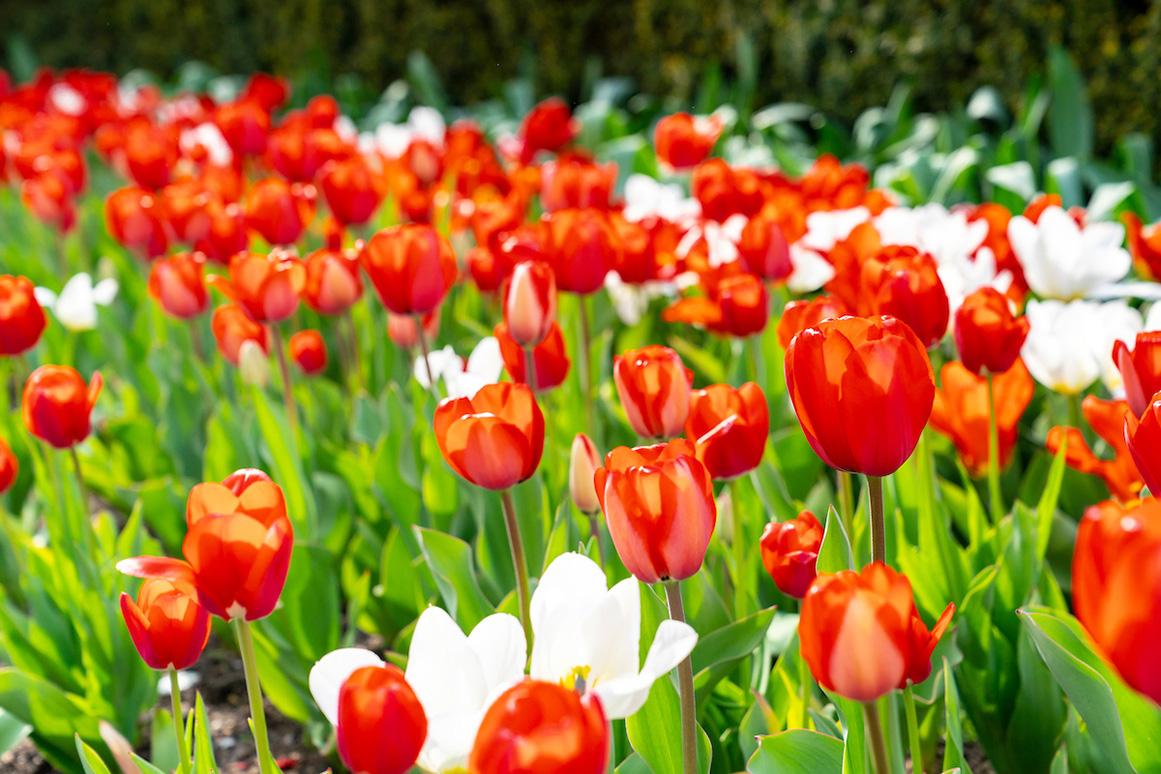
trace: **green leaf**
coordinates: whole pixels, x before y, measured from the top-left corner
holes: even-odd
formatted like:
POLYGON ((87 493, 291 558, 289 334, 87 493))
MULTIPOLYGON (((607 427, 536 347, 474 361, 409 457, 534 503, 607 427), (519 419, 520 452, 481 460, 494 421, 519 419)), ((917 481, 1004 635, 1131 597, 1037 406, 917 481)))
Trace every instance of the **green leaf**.
POLYGON ((317 506, 303 470, 296 440, 283 411, 272 409, 269 400, 261 389, 255 386, 251 390, 255 413, 273 465, 274 480, 282 489, 286 497, 287 511, 301 539, 309 541, 317 538, 317 506))
POLYGON ((470 545, 458 538, 430 529, 415 527, 415 533, 420 543, 422 551, 449 613, 465 631, 469 631, 485 617, 493 612, 493 606, 485 597, 479 586, 470 545))
POLYGON ((1048 109, 1048 129, 1053 151, 1059 156, 1075 156, 1086 158, 1092 154, 1094 132, 1092 108, 1083 77, 1069 54, 1059 44, 1050 48, 1048 59, 1048 83, 1051 100, 1048 109))
POLYGON ((824 536, 820 549, 816 565, 818 573, 833 573, 843 570, 849 570, 854 568, 855 564, 849 539, 841 519, 832 504, 828 512, 825 525, 824 536))
MULTIPOLYGON (((194 716, 190 725, 193 729, 193 774, 217 774, 218 768, 214 755, 210 729, 203 700, 199 691, 196 695, 194 716)), ((187 731, 187 736, 191 733, 187 731)))
POLYGON ((957 768, 964 774, 972 774, 963 754, 963 738, 960 721, 960 712, 958 694, 954 676, 945 657, 943 663, 945 706, 946 740, 943 762, 943 770, 957 768))
POLYGON ((86 774, 110 774, 108 767, 97 753, 93 749, 83 742, 79 734, 75 735, 75 741, 77 752, 84 770, 86 774))
POLYGON ((1058 502, 1066 468, 1066 448, 1062 446, 1052 463, 1047 482, 1042 495, 1037 506, 1037 557, 1042 562, 1046 553, 1051 533, 1052 522, 1058 502))
POLYGON ((795 729, 761 738, 758 749, 748 762, 746 771, 750 774, 840 774, 843 769, 843 741, 811 730, 795 729))
POLYGON ((12 668, 2 668, 0 672, 0 707, 34 728, 31 737, 47 760, 55 767, 68 771, 79 771, 76 755, 75 735, 79 733, 82 738, 97 743, 100 737, 96 718, 83 711, 75 699, 50 683, 12 668))
POLYGON ((739 661, 752 654, 762 643, 774 617, 775 608, 771 607, 757 612, 714 631, 700 638, 692 653, 696 692, 700 704, 717 683, 731 671, 739 661))
POLYGON ((0 710, 0 756, 24 739, 32 730, 31 726, 7 712, 0 710))
POLYGON ((633 748, 655 774, 682 774, 683 768, 681 733, 681 717, 679 696, 669 679, 659 679, 653 684, 646 702, 638 712, 628 718, 626 722, 629 740, 633 748))
POLYGON ((163 769, 144 759, 134 753, 130 753, 131 758, 136 765, 141 769, 142 774, 168 774, 172 769, 163 769))

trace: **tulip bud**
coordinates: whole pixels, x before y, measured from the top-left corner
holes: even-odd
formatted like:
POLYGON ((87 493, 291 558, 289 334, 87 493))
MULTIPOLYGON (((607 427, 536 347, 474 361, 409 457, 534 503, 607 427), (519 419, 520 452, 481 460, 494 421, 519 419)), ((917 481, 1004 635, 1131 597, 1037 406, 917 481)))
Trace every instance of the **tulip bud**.
POLYGON ((452 469, 471 483, 489 490, 502 491, 531 477, 540 463, 544 441, 544 418, 533 394, 526 385, 505 382, 485 385, 471 397, 452 398, 442 401, 436 409, 433 421, 437 441, 442 455, 452 469))
POLYGON ((722 280, 718 287, 722 329, 733 336, 742 338, 759 333, 766 327, 769 315, 769 302, 765 286, 759 278, 751 274, 740 274, 722 280))
POLYGON ((557 304, 555 278, 551 270, 545 263, 528 261, 516 266, 509 281, 504 308, 504 319, 510 337, 523 348, 534 347, 546 338, 555 321, 557 304))
POLYGON ((18 460, 4 439, 0 438, 0 495, 9 490, 16 479, 19 472, 19 465, 18 460))
POLYGON ((738 389, 726 384, 719 384, 691 392, 690 411, 685 426, 686 436, 695 443, 698 459, 706 466, 714 480, 727 480, 734 479, 757 468, 764 454, 769 430, 769 413, 765 395, 756 384, 749 382, 738 389))
POLYGON ((795 520, 780 522, 771 522, 767 524, 760 540, 761 557, 765 568, 781 591, 789 596, 799 599, 804 597, 816 575, 816 564, 824 533, 822 526, 812 512, 803 510, 795 520))
POLYGON ((590 515, 594 514, 600 510, 600 502, 597 496, 594 481, 594 473, 600 466, 600 456, 592 440, 582 432, 575 436, 571 447, 569 477, 570 496, 575 506, 583 513, 590 515))
POLYGON ((326 315, 335 315, 344 312, 360 298, 363 288, 357 258, 337 249, 320 249, 308 254, 304 260, 306 272, 302 295, 303 301, 312 309, 326 315))
POLYGON ((337 732, 337 747, 343 763, 352 771, 361 774, 403 774, 413 766, 427 737, 427 718, 422 705, 400 669, 390 663, 382 666, 368 666, 357 669, 344 683, 339 693, 337 732))
POLYGON ((24 276, 1 275, 0 280, 0 355, 9 356, 22 354, 36 345, 46 326, 46 319, 43 309, 36 299, 32 282, 24 276))
POLYGON ((956 312, 954 338, 963 364, 972 372, 979 374, 985 371, 995 374, 1006 372, 1019 357, 1021 349, 1028 335, 1030 327, 1027 317, 1014 315, 1011 301, 993 288, 985 287, 970 294, 956 312))
POLYGON ((23 418, 26 427, 32 435, 59 449, 65 449, 81 442, 90 434, 91 414, 103 385, 103 380, 99 372, 94 372, 91 381, 87 386, 78 372, 68 366, 46 365, 36 369, 27 380, 23 395, 23 418))
POLYGON ((316 330, 303 330, 292 335, 288 343, 288 349, 290 357, 303 372, 309 376, 317 375, 325 371, 327 363, 327 350, 325 342, 321 334, 316 330))
POLYGON ((454 250, 446 237, 427 224, 406 224, 379 230, 366 244, 360 255, 360 261, 385 307, 396 314, 426 314, 439 306, 458 277, 458 266, 454 250))
POLYGON ((685 368, 679 355, 672 349, 658 345, 651 345, 640 349, 630 351, 614 359, 614 379, 618 395, 633 429, 641 438, 652 439, 672 438, 681 435, 688 414, 693 373, 685 368))
POLYGON ((152 668, 158 670, 173 669, 177 670, 188 669, 196 663, 208 640, 211 628, 209 614, 199 602, 196 588, 189 583, 150 577, 142 583, 136 603, 128 594, 122 594, 120 600, 122 614, 134 644, 143 660, 152 668))
POLYGON ((186 253, 182 252, 155 260, 152 265, 147 287, 148 293, 161 307, 166 314, 178 319, 189 319, 203 313, 208 305, 208 297, 204 277, 205 256, 200 253, 186 253))
POLYGON ((253 339, 247 339, 241 342, 238 352, 238 361, 239 373, 244 383, 264 388, 270 383, 270 369, 266 351, 260 343, 253 339))
POLYGON ((211 321, 211 328, 220 352, 224 358, 234 366, 239 366, 242 346, 246 341, 254 341, 265 354, 267 350, 267 334, 266 327, 254 321, 237 305, 229 304, 218 307, 214 312, 211 321))

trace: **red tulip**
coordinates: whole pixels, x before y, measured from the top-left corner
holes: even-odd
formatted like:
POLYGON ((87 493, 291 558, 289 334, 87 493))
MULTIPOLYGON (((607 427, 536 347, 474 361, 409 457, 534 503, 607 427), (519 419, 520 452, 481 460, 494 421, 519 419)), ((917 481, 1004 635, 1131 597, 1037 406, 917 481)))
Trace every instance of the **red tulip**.
POLYGON ((62 233, 67 233, 75 226, 77 215, 75 196, 64 176, 52 171, 48 171, 23 180, 21 187, 21 201, 31 214, 43 223, 57 229, 62 233))
POLYGON ((539 151, 555 151, 572 141, 579 132, 579 122, 572 117, 569 107, 561 98, 553 97, 538 104, 526 115, 520 127, 518 135, 520 143, 520 161, 524 164, 531 164, 539 151))
POLYGON ((684 365, 676 352, 664 346, 651 345, 614 357, 614 380, 619 398, 634 431, 642 438, 651 439, 673 438, 681 434, 688 416, 693 374, 684 365))
POLYGON ((452 469, 468 481, 483 488, 495 491, 505 490, 531 477, 540 463, 544 441, 544 418, 532 392, 525 384, 499 383, 484 386, 472 397, 444 399, 435 410, 434 427, 437 441, 444 458, 452 469))
POLYGON ((985 371, 995 374, 1007 371, 1019 357, 1020 351, 1029 331, 1029 323, 1026 317, 1013 315, 1011 301, 993 288, 985 287, 970 294, 956 312, 955 323, 955 341, 964 365, 972 372, 979 374, 985 371))
POLYGON ((159 196, 143 188, 128 187, 112 192, 105 200, 105 219, 108 232, 126 248, 136 252, 148 259, 164 254, 169 244, 168 228, 162 200, 159 196))
POLYGON ((196 663, 207 643, 211 629, 209 614, 199 601, 196 588, 187 582, 150 578, 142 583, 136 602, 127 594, 122 593, 120 600, 122 614, 137 651, 149 667, 158 670, 174 669, 179 670, 188 669, 196 663))
POLYGON ((748 382, 738 390, 727 384, 717 384, 691 392, 689 415, 685 424, 685 433, 696 445, 697 458, 704 464, 714 480, 727 480, 739 477, 757 468, 763 456, 769 431, 769 414, 765 395, 755 383, 748 382))
POLYGON ((871 702, 895 689, 923 682, 931 672, 931 655, 950 622, 955 606, 950 603, 930 632, 915 609, 911 585, 907 578, 879 561, 866 566, 860 573, 848 570, 817 576, 803 600, 798 628, 801 653, 816 681, 826 689, 858 702, 871 702))
POLYGON ((776 282, 787 279, 793 271, 793 265, 790 258, 788 243, 781 226, 775 218, 760 214, 747 222, 741 233, 741 240, 738 245, 739 254, 748 271, 764 280, 776 282))
POLYGON ((360 257, 361 264, 371 280, 383 304, 391 312, 410 315, 425 314, 435 309, 441 302, 457 279, 458 268, 454 251, 448 239, 430 226, 422 224, 410 224, 387 228, 376 233, 365 246, 360 257))
POLYGON ((23 395, 23 417, 25 426, 32 435, 59 449, 66 449, 83 441, 89 434, 91 426, 91 414, 103 385, 103 380, 99 372, 94 372, 88 386, 79 373, 69 366, 47 365, 36 369, 27 380, 23 395))
POLYGON ((304 330, 296 333, 290 337, 288 344, 289 356, 306 375, 311 376, 317 375, 325 371, 327 363, 327 350, 325 342, 318 330, 304 330))
POLYGON ((19 464, 18 460, 4 439, 0 438, 0 495, 9 490, 17 478, 19 471, 19 464))
POLYGON ((512 273, 505 296, 504 313, 504 322, 510 338, 521 347, 534 347, 546 339, 555 324, 557 303, 555 278, 551 269, 547 264, 537 261, 527 261, 517 265, 512 273))
POLYGON ((269 177, 258 181, 250 190, 245 203, 246 220, 248 227, 259 233, 265 241, 274 246, 296 244, 314 216, 312 187, 289 183, 277 177, 269 177))
POLYGON ((207 210, 212 200, 218 201, 216 196, 208 192, 202 184, 195 180, 181 180, 165 186, 158 194, 169 225, 176 241, 192 244, 207 237, 211 227, 211 217, 207 210))
MULTIPOLYGON (((953 361, 945 364, 940 371, 941 388, 937 388, 930 420, 932 429, 952 440, 961 459, 971 475, 979 477, 987 473, 990 460, 990 415, 987 378, 975 375, 961 363, 953 361)), ((1010 460, 1017 441, 1017 425, 1034 396, 1035 383, 1022 361, 1018 360, 1014 366, 994 378, 993 384, 999 457, 998 468, 1003 471, 1010 460)))
POLYGON ((1126 397, 1133 414, 1139 418, 1146 411, 1152 398, 1161 388, 1161 330, 1138 333, 1132 350, 1122 341, 1118 340, 1114 343, 1112 356, 1123 378, 1126 397))
POLYGON ((357 226, 368 222, 381 202, 382 198, 366 160, 362 156, 356 155, 346 159, 329 161, 319 172, 319 186, 334 217, 345 226, 357 226))
POLYGON ((543 165, 541 169, 542 185, 541 201, 545 210, 549 212, 569 208, 594 208, 602 210, 609 209, 611 196, 617 177, 617 163, 597 164, 584 157, 573 154, 567 154, 543 165))
POLYGON ((943 285, 938 275, 934 257, 909 246, 888 246, 861 265, 861 285, 863 297, 869 301, 867 312, 879 315, 891 315, 907 324, 928 349, 942 340, 947 329, 949 318, 949 302, 943 285))
POLYGON ((602 211, 591 209, 562 209, 544 216, 547 237, 545 249, 556 277, 558 290, 585 295, 593 293, 603 288, 606 275, 619 264, 621 254, 619 238, 608 217, 602 211))
POLYGON ((211 321, 211 328, 221 354, 231 365, 238 366, 242 344, 249 340, 255 341, 265 353, 269 351, 266 327, 252 320, 241 307, 234 304, 219 306, 214 312, 211 321))
POLYGON ((1161 662, 1156 649, 1161 641, 1161 560, 1161 502, 1150 497, 1127 508, 1110 501, 1089 507, 1077 531, 1072 567, 1073 600, 1077 616, 1105 656, 1129 685, 1156 702, 1161 702, 1161 662))
POLYGON ((803 599, 816 576, 816 564, 824 533, 823 527, 812 512, 803 510, 795 520, 780 522, 771 522, 766 525, 760 541, 760 552, 764 566, 781 592, 798 599, 803 599))
POLYGON ((242 99, 218 107, 214 116, 214 121, 234 153, 240 156, 256 156, 261 154, 265 149, 271 122, 269 111, 255 101, 242 99))
POLYGON ((741 338, 760 333, 766 326, 769 316, 769 302, 765 284, 754 274, 739 274, 722 279, 717 288, 721 317, 721 329, 730 335, 741 338))
MULTIPOLYGON (((1155 492, 1161 493, 1161 395, 1154 395, 1153 399, 1139 419, 1129 411, 1124 413, 1124 438, 1136 468, 1151 494, 1155 492)), ((1117 492, 1113 493, 1123 500, 1130 499, 1117 492)))
POLYGON ((304 260, 306 274, 301 298, 312 309, 324 315, 338 315, 350 308, 362 296, 363 288, 357 257, 345 251, 336 249, 319 249, 308 254, 304 260))
POLYGON ((722 223, 734 214, 741 214, 751 219, 760 212, 765 203, 761 180, 752 170, 732 167, 723 159, 711 158, 701 163, 694 169, 691 181, 691 194, 700 202, 704 217, 722 223))
POLYGON ((705 159, 712 150, 723 129, 721 121, 715 117, 705 118, 695 118, 684 111, 660 118, 654 130, 654 143, 658 160, 673 169, 682 170, 692 168, 705 159))
MULTIPOLYGON (((547 337, 532 350, 536 375, 535 388, 537 392, 544 392, 561 385, 567 376, 571 363, 565 348, 564 338, 559 324, 553 322, 547 337)), ((529 384, 526 372, 526 350, 511 337, 506 323, 501 323, 494 328, 494 334, 498 341, 505 369, 514 382, 529 384)))
POLYGON ((153 261, 147 287, 149 294, 165 313, 177 319, 189 319, 203 313, 208 308, 208 295, 205 284, 204 273, 205 256, 200 253, 181 252, 153 261))
POLYGON ((1133 258, 1141 273, 1148 277, 1155 279, 1161 278, 1161 221, 1145 227, 1140 219, 1134 212, 1126 211, 1122 213, 1121 218, 1127 229, 1127 243, 1133 258))
POLYGON ((208 259, 227 265, 233 255, 244 252, 248 249, 250 238, 246 225, 246 217, 241 207, 235 203, 224 204, 212 199, 205 209, 210 218, 209 230, 206 236, 195 243, 196 249, 206 255, 208 259))
POLYGON ((815 453, 834 469, 882 477, 896 471, 912 453, 930 416, 934 399, 934 377, 926 349, 907 325, 892 317, 871 318, 843 317, 822 322, 797 334, 786 352, 785 369, 789 393, 802 428, 815 453))
POLYGON ((596 694, 590 692, 580 696, 569 688, 554 683, 526 680, 502 693, 486 712, 479 729, 469 761, 468 774, 602 774, 606 771, 610 740, 606 718, 596 694))
POLYGON ((570 451, 569 484, 570 497, 575 506, 583 513, 590 515, 597 513, 600 509, 600 503, 595 489, 594 476, 601 463, 601 459, 595 445, 589 437, 583 433, 578 433, 574 438, 570 451))
POLYGON ((252 102, 268 113, 272 113, 287 102, 291 93, 291 86, 287 79, 261 72, 257 72, 252 75, 244 86, 239 98, 252 102))
POLYGON ((598 468, 593 476, 596 492, 618 554, 630 573, 644 583, 686 579, 696 573, 702 565, 716 522, 716 506, 710 474, 696 458, 693 444, 684 438, 662 444, 637 448, 617 447, 607 454, 604 467, 598 468))
POLYGON ((164 187, 168 182, 178 159, 177 139, 175 135, 145 120, 133 123, 125 135, 122 149, 127 170, 134 182, 144 188, 156 191, 164 187))
POLYGON ((269 254, 253 253, 237 254, 229 262, 229 278, 219 275, 212 275, 207 281, 240 307, 257 323, 275 323, 290 318, 298 308, 300 296, 305 283, 306 271, 301 261, 293 254, 283 250, 276 249, 269 254))
POLYGON ((836 318, 851 314, 850 310, 845 303, 838 299, 828 296, 819 296, 809 300, 796 300, 787 304, 778 323, 776 331, 782 350, 788 350, 792 340, 797 333, 807 328, 816 326, 825 319, 836 318))
POLYGON ((0 275, 0 355, 12 356, 21 354, 36 346, 46 326, 46 318, 43 310, 35 296, 33 283, 24 276, 0 275))
POLYGON ((353 772, 360 774, 403 774, 411 769, 419 755, 427 736, 427 718, 423 707, 401 670, 392 664, 358 668, 342 685, 339 694, 336 744, 343 763, 353 772))
MULTIPOLYGON (((1126 502, 1137 498, 1145 483, 1142 478, 1144 471, 1139 472, 1134 449, 1148 451, 1148 445, 1139 445, 1130 435, 1130 409, 1126 401, 1102 400, 1092 395, 1084 399, 1081 409, 1085 420, 1101 439, 1107 443, 1114 455, 1112 459, 1099 458, 1089 446, 1081 429, 1072 427, 1053 427, 1048 434, 1045 445, 1054 456, 1067 444, 1065 453, 1066 465, 1080 472, 1100 477, 1114 497, 1126 502)), ((1151 428, 1147 428, 1140 439, 1147 442, 1151 428)), ((1142 425, 1150 424, 1147 411, 1142 425)), ((1137 424, 1131 424, 1134 432, 1137 424)))

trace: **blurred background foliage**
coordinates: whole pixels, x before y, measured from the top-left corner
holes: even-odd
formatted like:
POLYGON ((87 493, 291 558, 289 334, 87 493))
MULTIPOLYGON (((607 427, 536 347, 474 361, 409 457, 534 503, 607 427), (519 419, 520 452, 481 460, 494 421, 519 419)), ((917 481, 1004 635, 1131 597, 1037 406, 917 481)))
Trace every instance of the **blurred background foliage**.
POLYGON ((302 93, 330 89, 346 96, 346 104, 372 104, 384 87, 428 64, 411 53, 425 51, 451 104, 466 104, 501 95, 511 78, 530 78, 539 93, 559 93, 575 100, 588 98, 601 75, 628 76, 638 91, 667 96, 672 105, 701 108, 699 96, 714 93, 722 80, 736 85, 741 111, 775 101, 802 101, 849 122, 870 106, 886 104, 897 84, 908 83, 916 110, 941 111, 964 105, 980 85, 995 85, 1009 109, 1017 107, 1030 79, 1042 74, 1048 50, 1058 44, 1071 54, 1088 86, 1095 117, 1095 149, 1102 154, 1127 132, 1141 132, 1161 141, 1161 0, 667 0, 570 0, 251 0, 4 0, 0 5, 0 59, 18 76, 37 64, 59 67, 81 66, 123 73, 141 67, 172 79, 190 62, 203 62, 220 72, 241 73, 262 69, 292 77, 302 93))

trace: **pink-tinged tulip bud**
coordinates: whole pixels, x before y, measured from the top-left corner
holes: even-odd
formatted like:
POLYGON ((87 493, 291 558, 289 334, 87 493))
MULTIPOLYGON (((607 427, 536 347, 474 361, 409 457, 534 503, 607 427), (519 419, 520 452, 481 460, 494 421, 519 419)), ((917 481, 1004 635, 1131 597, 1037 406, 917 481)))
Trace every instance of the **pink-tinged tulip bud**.
POLYGON ((796 519, 782 522, 772 522, 767 524, 760 541, 761 557, 765 568, 782 592, 797 599, 804 597, 816 575, 816 564, 824 533, 823 527, 812 512, 803 510, 796 519))
POLYGON ((672 349, 659 345, 650 345, 614 358, 614 380, 619 398, 632 428, 640 437, 648 439, 668 439, 681 435, 689 413, 693 375, 683 364, 679 355, 672 349))
POLYGON ((570 496, 575 506, 583 513, 591 515, 600 510, 600 503, 595 489, 594 476, 596 469, 601 466, 601 458, 593 441, 582 432, 575 436, 571 449, 569 475, 570 496))
POLYGON ((534 261, 526 261, 516 266, 510 280, 504 305, 504 318, 510 336, 522 347, 534 347, 546 338, 556 318, 557 296, 554 272, 546 263, 534 261))
MULTIPOLYGON (((415 348, 418 343, 418 326, 413 316, 396 314, 388 311, 388 319, 387 332, 390 339, 397 347, 410 350, 415 348)), ((422 317, 424 334, 428 341, 436 341, 440 328, 440 310, 437 308, 422 317)))

